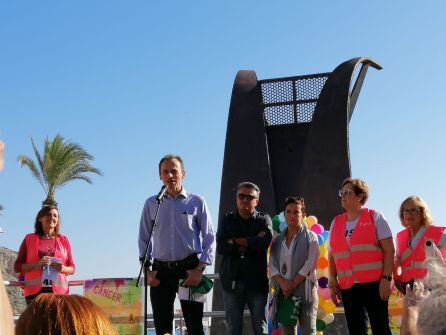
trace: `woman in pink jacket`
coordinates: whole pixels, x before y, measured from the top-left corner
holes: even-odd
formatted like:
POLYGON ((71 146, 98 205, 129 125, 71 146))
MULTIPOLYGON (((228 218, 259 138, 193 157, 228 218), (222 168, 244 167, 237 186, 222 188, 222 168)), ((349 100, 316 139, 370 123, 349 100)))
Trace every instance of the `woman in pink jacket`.
POLYGON ((24 293, 27 305, 37 296, 42 293, 68 294, 69 290, 67 276, 73 274, 75 270, 75 265, 72 256, 70 244, 67 237, 59 233, 60 225, 60 217, 57 207, 53 206, 44 206, 37 214, 35 222, 35 232, 26 235, 20 247, 14 267, 15 271, 24 275, 24 293))

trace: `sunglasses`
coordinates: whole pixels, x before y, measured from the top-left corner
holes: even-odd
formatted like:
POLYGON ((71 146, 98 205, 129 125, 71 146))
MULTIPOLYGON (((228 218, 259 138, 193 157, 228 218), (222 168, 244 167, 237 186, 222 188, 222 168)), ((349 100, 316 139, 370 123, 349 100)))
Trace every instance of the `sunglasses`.
POLYGON ((243 201, 244 200, 252 201, 258 197, 255 196, 250 194, 238 193, 237 195, 238 199, 243 201))

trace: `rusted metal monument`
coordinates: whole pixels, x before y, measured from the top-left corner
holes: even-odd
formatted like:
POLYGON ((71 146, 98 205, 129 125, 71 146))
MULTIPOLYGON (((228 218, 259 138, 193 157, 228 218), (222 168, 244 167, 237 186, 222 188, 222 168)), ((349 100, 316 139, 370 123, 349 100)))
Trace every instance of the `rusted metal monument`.
MULTIPOLYGON (((380 70, 382 67, 369 58, 354 58, 339 65, 333 72, 264 80, 258 80, 254 71, 238 71, 233 88, 228 119, 221 186, 219 216, 219 222, 224 214, 235 209, 235 187, 239 182, 249 180, 260 186, 261 198, 258 209, 272 216, 282 211, 282 207, 285 197, 293 195, 305 197, 309 212, 317 217, 327 230, 331 221, 341 210, 336 194, 342 181, 351 174, 349 157, 348 126, 356 104, 362 85, 369 67, 380 70)), ((220 283, 216 280, 212 307, 214 311, 224 309, 220 283)), ((212 335, 226 334, 226 324, 224 318, 213 318, 211 330, 212 335)), ((331 334, 344 334, 346 330, 342 330, 344 321, 338 319, 324 333, 331 334)), ((250 321, 245 317, 244 334, 252 334, 250 321)), ((220 260, 217 255, 215 272, 218 272, 220 260)))

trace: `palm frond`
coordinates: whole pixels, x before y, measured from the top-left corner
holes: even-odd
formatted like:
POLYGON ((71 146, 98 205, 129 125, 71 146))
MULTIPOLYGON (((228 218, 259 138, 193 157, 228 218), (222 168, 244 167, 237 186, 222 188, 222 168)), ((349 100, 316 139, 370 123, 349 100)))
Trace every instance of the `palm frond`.
POLYGON ((39 183, 42 186, 46 193, 48 193, 47 187, 46 187, 45 183, 45 179, 41 172, 42 171, 39 171, 34 162, 31 158, 27 157, 28 156, 20 155, 17 160, 22 167, 25 165, 29 168, 33 176, 39 183))
MULTIPOLYGON (((91 166, 90 162, 95 158, 83 149, 79 144, 64 140, 62 136, 58 134, 52 140, 45 138, 43 155, 40 154, 32 139, 33 148, 39 166, 41 171, 39 175, 39 182, 44 184, 47 193, 47 197, 54 200, 56 191, 72 180, 83 180, 91 184, 91 179, 85 174, 92 173, 102 175, 100 170, 91 166)), ((34 163, 29 167, 34 174, 39 172, 34 163)))
POLYGON ((40 168, 40 170, 44 178, 45 178, 45 174, 44 163, 41 155, 38 150, 32 137, 31 136, 31 141, 34 153, 37 161, 40 168))
POLYGON ((58 188, 63 186, 69 181, 78 179, 83 180, 91 184, 92 182, 90 178, 85 175, 87 173, 94 173, 102 176, 102 172, 98 169, 92 167, 87 161, 83 160, 77 160, 76 157, 71 157, 69 166, 60 174, 60 176, 58 184, 58 188))

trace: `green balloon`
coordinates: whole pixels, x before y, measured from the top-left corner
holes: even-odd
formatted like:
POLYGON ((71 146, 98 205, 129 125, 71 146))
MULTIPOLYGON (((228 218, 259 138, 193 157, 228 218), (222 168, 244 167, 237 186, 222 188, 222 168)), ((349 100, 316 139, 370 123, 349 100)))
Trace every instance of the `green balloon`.
POLYGON ((326 329, 327 325, 323 320, 318 319, 316 322, 316 327, 317 331, 324 331, 326 329))
POLYGON ((274 216, 272 220, 273 224, 273 230, 279 233, 280 233, 280 220, 278 215, 277 215, 275 216, 274 216))

